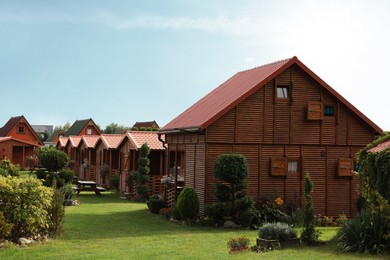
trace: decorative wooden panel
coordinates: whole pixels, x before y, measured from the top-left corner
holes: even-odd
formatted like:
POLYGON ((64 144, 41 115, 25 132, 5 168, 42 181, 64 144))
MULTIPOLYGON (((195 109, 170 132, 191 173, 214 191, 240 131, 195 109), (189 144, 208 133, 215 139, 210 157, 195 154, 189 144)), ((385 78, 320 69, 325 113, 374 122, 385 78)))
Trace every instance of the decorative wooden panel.
POLYGON ((194 179, 195 190, 198 196, 198 198, 200 202, 200 214, 204 214, 204 206, 206 198, 206 184, 205 180, 206 176, 205 155, 205 147, 207 147, 203 144, 198 144, 196 145, 195 156, 196 160, 195 167, 195 181, 194 179))
POLYGON ((261 148, 260 159, 261 157, 260 166, 260 181, 259 179, 260 187, 260 197, 268 197, 270 196, 275 198, 278 197, 284 197, 284 177, 271 176, 270 173, 271 166, 271 162, 270 158, 275 157, 284 157, 284 146, 278 145, 262 145, 261 148))
POLYGON ((308 102, 307 107, 307 119, 310 120, 322 120, 323 118, 323 103, 321 102, 316 102, 310 101, 312 102, 308 102))
POLYGON ((340 158, 338 164, 338 175, 341 176, 352 176, 353 174, 354 167, 354 163, 353 159, 349 158, 340 158))
POLYGON ((271 170, 270 172, 272 176, 285 176, 287 173, 287 159, 285 158, 271 158, 271 170))

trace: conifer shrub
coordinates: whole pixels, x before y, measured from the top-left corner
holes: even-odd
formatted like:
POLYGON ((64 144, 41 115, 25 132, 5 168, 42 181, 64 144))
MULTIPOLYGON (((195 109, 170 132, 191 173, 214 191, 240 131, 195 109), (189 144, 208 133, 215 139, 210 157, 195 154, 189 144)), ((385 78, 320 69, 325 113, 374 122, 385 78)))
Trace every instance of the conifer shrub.
POLYGON ((300 237, 302 242, 308 245, 312 245, 319 240, 318 239, 318 238, 320 234, 318 230, 316 230, 315 225, 315 214, 311 194, 312 190, 313 192, 314 186, 312 182, 308 173, 306 173, 304 178, 305 182, 304 187, 305 205, 303 215, 303 229, 300 237))
POLYGON ((150 153, 150 149, 148 145, 145 143, 139 148, 140 157, 138 160, 139 167, 137 171, 133 171, 132 173, 132 177, 136 180, 137 184, 137 192, 143 201, 146 201, 149 190, 148 182, 149 180, 149 174, 150 170, 149 165, 150 161, 148 157, 150 153))
POLYGON ((183 190, 181 192, 177 200, 177 208, 179 212, 181 217, 185 220, 189 220, 194 219, 196 218, 199 212, 199 200, 196 192, 193 188, 186 186, 185 186, 183 190))

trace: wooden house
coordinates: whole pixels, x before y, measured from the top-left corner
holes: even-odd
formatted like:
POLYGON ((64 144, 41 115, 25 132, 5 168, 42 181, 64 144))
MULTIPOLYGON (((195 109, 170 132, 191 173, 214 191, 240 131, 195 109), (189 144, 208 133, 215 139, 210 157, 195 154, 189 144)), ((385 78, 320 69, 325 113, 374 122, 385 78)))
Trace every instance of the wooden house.
POLYGON ((250 196, 256 197, 282 198, 284 202, 301 208, 304 204, 303 191, 303 173, 309 173, 314 184, 313 200, 316 214, 335 216, 341 214, 352 215, 355 211, 358 198, 356 191, 356 177, 353 173, 355 153, 373 140, 375 136, 382 133, 381 129, 301 62, 297 57, 293 57, 237 73, 182 113, 160 130, 160 134, 164 134, 169 153, 168 165, 171 169, 180 167, 184 176, 185 184, 194 188, 199 196, 202 211, 205 204, 214 201, 213 193, 216 181, 212 176, 213 166, 218 155, 228 153, 241 153, 248 159, 249 173, 247 181, 247 190, 250 196))
POLYGON ((83 163, 79 148, 82 138, 81 136, 71 136, 67 137, 60 137, 57 145, 57 149, 59 149, 65 152, 68 156, 71 163, 71 164, 70 168, 74 171, 76 177, 83 179, 83 175, 82 164, 83 163))
POLYGON ((162 192, 161 179, 163 175, 164 169, 163 169, 164 153, 165 148, 160 140, 157 132, 149 131, 127 131, 126 136, 121 143, 118 148, 120 155, 120 167, 121 171, 120 182, 120 190, 124 192, 134 193, 135 191, 134 186, 128 188, 128 181, 129 175, 132 171, 136 171, 138 167, 139 150, 143 144, 147 144, 150 148, 150 152, 149 156, 150 162, 149 184, 150 192, 154 194, 159 194, 162 192))
POLYGON ((77 120, 76 120, 72 126, 66 131, 65 136, 73 136, 92 135, 99 135, 100 133, 100 131, 98 127, 92 119, 90 118, 91 119, 77 120))
POLYGON ((140 129, 145 128, 158 129, 160 128, 156 121, 145 121, 141 122, 136 122, 133 126, 132 128, 142 128, 140 129))
POLYGON ((82 160, 83 165, 86 161, 86 167, 81 167, 80 170, 79 178, 83 180, 97 181, 97 170, 100 165, 97 162, 96 146, 100 140, 100 135, 84 135, 81 137, 81 141, 78 147, 81 160, 82 158, 82 160))
POLYGON ((0 129, 0 160, 7 158, 14 164, 18 164, 22 169, 31 167, 28 163, 27 157, 30 156, 36 157, 37 153, 37 149, 43 145, 43 144, 24 116, 11 117, 8 122, 0 129))

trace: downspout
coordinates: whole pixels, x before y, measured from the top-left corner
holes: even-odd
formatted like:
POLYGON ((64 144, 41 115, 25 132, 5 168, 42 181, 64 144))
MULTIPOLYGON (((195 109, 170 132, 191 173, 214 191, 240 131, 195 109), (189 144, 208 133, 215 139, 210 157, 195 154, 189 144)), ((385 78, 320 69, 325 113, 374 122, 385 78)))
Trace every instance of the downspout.
POLYGON ((161 139, 162 134, 160 133, 158 133, 158 139, 162 144, 164 148, 164 152, 163 167, 163 176, 167 175, 166 167, 167 163, 168 156, 167 147, 165 141, 161 139))

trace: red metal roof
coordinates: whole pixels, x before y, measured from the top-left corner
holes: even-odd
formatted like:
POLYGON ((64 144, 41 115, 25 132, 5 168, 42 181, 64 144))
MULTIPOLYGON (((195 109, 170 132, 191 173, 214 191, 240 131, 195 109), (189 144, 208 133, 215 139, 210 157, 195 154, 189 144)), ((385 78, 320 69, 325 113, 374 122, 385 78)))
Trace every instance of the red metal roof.
POLYGON ((160 132, 168 132, 183 129, 204 129, 215 121, 235 106, 254 93, 279 74, 294 64, 298 65, 302 69, 329 91, 348 107, 365 121, 379 133, 382 133, 382 129, 375 124, 338 93, 294 56, 288 59, 278 61, 238 73, 223 83, 178 116, 162 128, 160 132))
POLYGON ((100 136, 106 149, 117 149, 120 143, 121 143, 125 136, 124 134, 101 134, 100 136))
MULTIPOLYGON (((137 151, 145 142, 149 146, 151 150, 164 150, 163 144, 158 139, 158 132, 150 131, 127 131, 126 134, 130 141, 136 149, 137 151)), ((162 136, 162 139, 164 139, 164 136, 162 136)))
POLYGON ((73 148, 77 148, 79 145, 81 141, 82 137, 83 136, 69 136, 69 141, 72 147, 73 148))
POLYGON ((82 140, 85 144, 87 148, 95 148, 96 146, 96 145, 100 139, 100 135, 84 135, 83 137, 82 135, 82 140))
POLYGON ((59 141, 58 139, 60 147, 64 148, 64 146, 65 148, 69 140, 69 137, 59 137, 59 141))
POLYGON ((376 146, 366 151, 369 153, 380 152, 390 147, 390 140, 388 140, 384 142, 379 144, 376 146))
POLYGON ((0 143, 3 142, 9 141, 11 140, 21 143, 33 146, 39 147, 41 145, 39 145, 35 143, 23 140, 18 139, 13 137, 0 137, 0 143))

